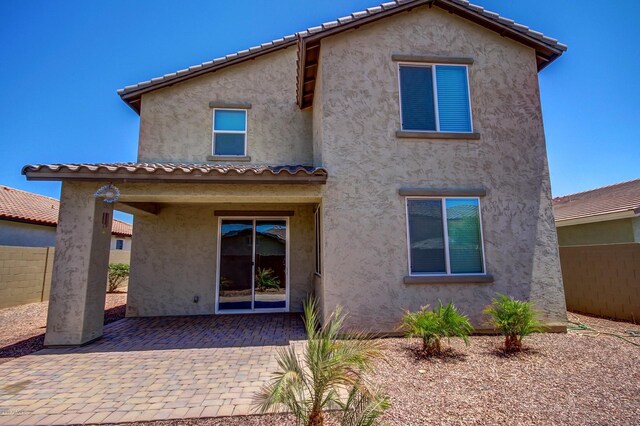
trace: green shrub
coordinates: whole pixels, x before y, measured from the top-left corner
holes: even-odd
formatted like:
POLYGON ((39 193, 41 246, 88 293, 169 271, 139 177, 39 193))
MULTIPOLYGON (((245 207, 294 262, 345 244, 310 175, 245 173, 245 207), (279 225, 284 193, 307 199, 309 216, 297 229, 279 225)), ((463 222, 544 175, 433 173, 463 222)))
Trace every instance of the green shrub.
POLYGON ((437 354, 441 353, 441 339, 446 338, 457 337, 462 338, 464 342, 468 345, 469 341, 468 337, 473 330, 473 328, 465 315, 460 314, 451 302, 446 305, 439 302, 437 307, 431 311, 428 306, 423 306, 419 311, 415 312, 406 311, 401 324, 400 329, 404 331, 405 335, 410 338, 415 337, 422 339, 422 350, 430 354, 437 354))
POLYGON ((483 312, 490 317, 490 324, 500 330, 505 337, 505 351, 520 351, 522 347, 522 339, 530 334, 543 331, 541 324, 538 320, 539 313, 533 307, 533 303, 521 301, 498 293, 497 298, 492 301, 491 305, 487 306, 483 312))
POLYGON ((108 286, 107 291, 110 293, 115 292, 118 288, 124 281, 129 275, 130 271, 130 265, 121 263, 110 263, 108 269, 108 286))
POLYGON ((264 291, 268 289, 280 290, 280 281, 278 277, 274 275, 274 270, 270 268, 257 268, 255 281, 256 285, 256 290, 260 291, 264 291))
POLYGON ((277 356, 279 371, 274 373, 274 379, 256 395, 254 402, 258 411, 264 413, 276 408, 286 407, 297 419, 298 423, 310 426, 322 426, 324 422, 324 410, 328 408, 339 408, 336 418, 342 426, 360 426, 373 425, 382 412, 389 407, 389 399, 378 390, 371 388, 363 374, 372 370, 373 361, 384 358, 381 341, 370 338, 366 333, 350 331, 349 335, 340 335, 345 318, 339 307, 322 325, 319 320, 315 301, 310 298, 304 302, 304 323, 308 338, 303 353, 300 357, 293 346, 280 349, 277 356))

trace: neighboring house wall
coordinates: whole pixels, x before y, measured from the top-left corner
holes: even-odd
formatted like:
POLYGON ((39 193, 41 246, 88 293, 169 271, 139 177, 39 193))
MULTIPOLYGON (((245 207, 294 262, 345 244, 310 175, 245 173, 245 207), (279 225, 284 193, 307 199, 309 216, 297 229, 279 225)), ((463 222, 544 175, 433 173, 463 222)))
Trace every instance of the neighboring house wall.
POLYGON ((560 254, 567 305, 569 310, 616 318, 636 322, 640 321, 640 244, 634 243, 621 244, 597 245, 588 246, 560 247, 560 254))
POLYGON ((142 103, 138 160, 147 162, 162 161, 203 163, 212 153, 212 109, 208 107, 211 101, 231 103, 251 103, 247 118, 247 151, 252 163, 275 164, 312 164, 313 160, 310 111, 301 111, 296 104, 296 49, 290 48, 166 88, 143 95, 142 103))
POLYGON ((562 323, 566 318, 553 214, 535 56, 533 50, 438 9, 421 8, 323 40, 320 64, 323 81, 314 106, 323 110, 314 124, 323 126, 318 134, 322 160, 330 175, 323 195, 324 259, 322 286, 325 315, 340 304, 347 306, 350 316, 349 324, 389 331, 395 330, 403 308, 417 309, 422 305, 453 300, 471 319, 475 326, 482 327, 487 319, 480 312, 498 292, 535 302, 548 323, 562 323), (488 193, 481 200, 487 271, 496 278, 493 284, 447 284, 410 286, 403 284, 403 277, 408 274, 405 200, 397 192, 403 186, 422 187, 487 187, 488 193), (397 139, 394 132, 400 128, 397 64, 390 59, 394 53, 471 56, 476 62, 468 68, 474 129, 482 134, 480 141, 397 139))
POLYGON ((290 280, 290 306, 292 311, 300 311, 303 298, 313 290, 313 275, 315 258, 313 205, 297 204, 196 204, 164 206, 157 216, 135 217, 135 239, 132 246, 132 265, 128 298, 127 316, 149 316, 213 314, 214 308, 216 281, 218 218, 214 214, 215 210, 293 210, 295 215, 289 218, 290 251, 289 256, 290 280), (198 296, 199 301, 195 303, 194 296, 198 296))
POLYGON ((36 247, 55 247, 56 231, 56 226, 47 226, 21 222, 4 220, 0 220, 0 245, 13 246, 36 247))
POLYGON ((113 235, 111 241, 111 250, 119 250, 130 251, 131 249, 131 237, 127 237, 123 236, 113 235), (117 243, 118 239, 123 241, 122 249, 117 249, 117 243))
POLYGON ((634 222, 638 224, 638 218, 623 219, 568 226, 557 227, 558 240, 559 246, 572 246, 621 243, 635 242, 640 242, 640 232, 634 237, 634 229, 640 229, 638 225, 634 226, 634 222))
MULTIPOLYGON (((0 220, 0 245, 30 247, 54 247, 56 238, 56 226, 47 226, 14 221, 0 220)), ((111 242, 111 249, 116 250, 116 240, 123 240, 123 250, 127 251, 131 249, 131 237, 113 235, 111 242)))
MULTIPOLYGON (((0 245, 0 309, 30 303, 34 303, 48 300, 51 283, 51 277, 53 262, 53 258, 55 251, 54 247, 31 247, 9 246, 0 245)), ((110 251, 110 263, 129 263, 130 251, 110 251)))

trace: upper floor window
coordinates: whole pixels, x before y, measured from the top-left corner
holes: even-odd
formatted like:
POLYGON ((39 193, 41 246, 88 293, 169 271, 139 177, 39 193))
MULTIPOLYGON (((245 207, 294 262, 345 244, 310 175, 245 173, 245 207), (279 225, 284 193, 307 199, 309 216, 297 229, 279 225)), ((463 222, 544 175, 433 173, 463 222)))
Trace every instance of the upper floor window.
POLYGON ((407 217, 409 252, 409 261, 410 275, 418 275, 481 274, 485 272, 479 202, 478 198, 423 198, 407 198, 407 217))
POLYGON ((213 155, 226 156, 246 156, 246 147, 247 111, 236 109, 214 109, 213 116, 213 155))
POLYGON ((124 241, 120 239, 117 239, 116 241, 116 245, 115 249, 118 250, 123 250, 124 245, 124 241))
POLYGON ((437 65, 399 64, 401 120, 401 129, 407 131, 458 132, 472 132, 472 124, 468 82, 467 65, 437 65))

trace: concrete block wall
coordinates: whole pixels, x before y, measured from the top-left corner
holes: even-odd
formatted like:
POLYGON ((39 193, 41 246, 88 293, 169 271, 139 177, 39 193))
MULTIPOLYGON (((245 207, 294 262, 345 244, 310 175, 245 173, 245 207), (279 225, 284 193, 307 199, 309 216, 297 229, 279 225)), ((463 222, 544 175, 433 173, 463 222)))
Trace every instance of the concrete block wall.
POLYGON ((567 308, 569 310, 587 313, 631 321, 640 322, 640 244, 636 243, 560 247, 560 256, 567 308))
MULTIPOLYGON (((34 303, 48 300, 51 284, 53 262, 55 249, 51 247, 34 247, 0 246, 0 309, 30 303, 34 303)), ((112 250, 110 254, 110 263, 130 263, 130 251, 112 250)))

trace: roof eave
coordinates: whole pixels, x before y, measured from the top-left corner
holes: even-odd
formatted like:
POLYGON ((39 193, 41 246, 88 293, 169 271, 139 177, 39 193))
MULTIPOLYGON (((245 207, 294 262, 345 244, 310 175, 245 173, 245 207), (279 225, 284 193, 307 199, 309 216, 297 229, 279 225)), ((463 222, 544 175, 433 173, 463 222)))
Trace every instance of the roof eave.
POLYGON ((23 173, 29 181, 73 181, 96 182, 143 183, 174 183, 247 184, 326 184, 327 174, 322 172, 311 174, 303 172, 294 174, 284 173, 280 174, 264 173, 242 173, 230 172, 223 174, 215 173, 208 175, 159 173, 155 174, 121 172, 117 173, 84 171, 80 172, 54 172, 25 170, 23 173))
POLYGON ((601 214, 587 215, 574 217, 563 219, 556 219, 556 227, 561 227, 578 225, 609 221, 632 218, 640 216, 640 207, 635 209, 627 209, 619 211, 603 213, 601 214))
POLYGON ((332 28, 300 38, 298 45, 300 49, 306 50, 298 53, 298 65, 297 104, 302 109, 312 107, 317 73, 317 64, 310 64, 308 58, 318 61, 319 51, 313 55, 309 55, 306 49, 320 49, 321 39, 339 34, 399 13, 410 11, 418 7, 427 6, 435 6, 482 26, 499 34, 504 37, 510 38, 532 48, 536 51, 537 68, 538 73, 561 55, 567 48, 560 45, 556 49, 543 41, 523 33, 449 0, 424 0, 409 3, 332 28), (314 66, 316 67, 313 73, 308 73, 314 66))
POLYGON ((140 114, 141 98, 143 94, 176 84, 189 79, 233 65, 252 60, 275 51, 285 49, 297 43, 297 39, 292 39, 270 47, 262 49, 242 55, 238 55, 236 58, 218 63, 214 62, 209 66, 203 66, 197 70, 184 72, 171 77, 165 77, 160 81, 154 83, 153 81, 141 87, 134 90, 120 89, 118 93, 122 100, 136 112, 140 114))
POLYGON ((317 71, 317 65, 309 62, 317 61, 319 56, 320 42, 323 38, 338 34, 384 18, 423 6, 435 6, 454 14, 535 49, 536 53, 538 72, 545 68, 566 50, 565 46, 539 33, 534 32, 523 26, 524 32, 512 27, 514 21, 506 20, 509 25, 500 21, 500 16, 496 14, 486 16, 488 12, 477 11, 468 4, 461 4, 453 0, 404 0, 404 2, 399 1, 393 6, 380 5, 381 10, 358 17, 353 14, 354 19, 347 22, 311 29, 274 41, 271 46, 264 47, 264 45, 193 67, 118 90, 119 94, 123 101, 139 114, 143 94, 176 84, 189 79, 259 57, 298 44, 297 92, 296 99, 300 108, 304 109, 312 105, 317 71), (309 54, 312 49, 317 49, 313 54, 309 54))

